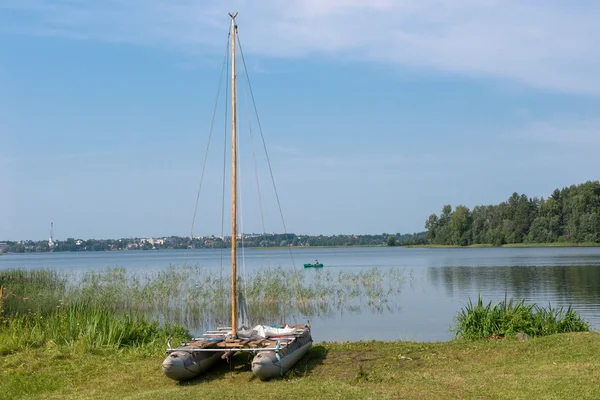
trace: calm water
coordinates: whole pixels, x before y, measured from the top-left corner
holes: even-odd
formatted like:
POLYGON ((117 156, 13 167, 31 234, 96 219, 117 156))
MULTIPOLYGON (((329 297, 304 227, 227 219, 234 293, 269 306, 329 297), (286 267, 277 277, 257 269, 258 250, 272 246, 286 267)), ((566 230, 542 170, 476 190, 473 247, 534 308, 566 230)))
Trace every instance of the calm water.
MULTIPOLYGON (((306 270, 302 272, 314 278, 325 272, 355 272, 376 267, 382 270, 393 268, 401 272, 406 279, 400 290, 383 308, 376 311, 369 307, 352 310, 337 311, 326 316, 310 316, 315 341, 370 340, 393 340, 400 339, 424 341, 448 340, 453 337, 449 329, 457 312, 470 298, 475 300, 481 292, 485 301, 502 299, 507 295, 546 305, 560 306, 571 305, 587 319, 596 330, 600 329, 600 248, 514 248, 444 249, 363 248, 337 249, 302 249, 293 252, 293 263, 288 250, 263 251, 246 249, 244 258, 237 263, 240 274, 278 266, 303 270, 302 264, 317 259, 325 265, 324 271, 306 270)), ((219 271, 222 263, 225 274, 230 268, 229 251, 211 250, 169 251, 156 251, 14 254, 0 256, 0 269, 15 268, 47 268, 78 273, 118 266, 133 272, 151 273, 164 270, 171 265, 180 266, 185 263, 219 271)), ((298 320, 289 322, 303 322, 307 317, 298 314, 298 320)))

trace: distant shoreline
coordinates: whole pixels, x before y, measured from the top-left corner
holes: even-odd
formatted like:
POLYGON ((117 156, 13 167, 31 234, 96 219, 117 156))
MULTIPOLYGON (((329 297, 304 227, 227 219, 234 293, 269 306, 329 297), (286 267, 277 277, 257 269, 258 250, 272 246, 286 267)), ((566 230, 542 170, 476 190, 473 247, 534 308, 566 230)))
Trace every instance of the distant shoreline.
MULTIPOLYGON (((293 246, 287 247, 283 246, 283 247, 279 246, 275 247, 248 247, 245 249, 254 250, 284 250, 290 248, 294 250, 307 250, 314 249, 337 248, 374 248, 389 247, 391 246, 381 245, 358 245, 346 246, 342 245, 336 246, 293 246)), ((226 248, 230 250, 230 247, 226 248)), ((401 247, 400 245, 396 247, 401 247)))
MULTIPOLYGON (((306 251, 314 249, 341 249, 364 248, 396 248, 419 249, 467 249, 490 248, 539 248, 558 247, 562 248, 589 247, 600 247, 600 243, 570 243, 563 242, 559 243, 534 243, 530 244, 522 243, 505 244, 500 246, 496 246, 489 244, 478 244, 465 246, 453 245, 440 245, 436 244, 424 245, 408 245, 388 246, 384 244, 378 245, 328 246, 295 246, 287 247, 283 246, 271 247, 246 247, 243 249, 254 251, 259 251, 266 250, 266 251, 291 249, 294 251, 306 251)), ((127 250, 123 249, 117 250, 95 250, 79 251, 75 252, 71 251, 57 251, 54 253, 78 253, 99 252, 103 251, 110 252, 120 252, 141 251, 146 252, 187 250, 185 249, 175 249, 167 248, 165 249, 137 249, 127 250)), ((0 253, 0 256, 4 255, 49 253, 49 252, 9 252, 5 253, 0 253)), ((216 250, 220 248, 197 248, 196 250, 216 250)), ((231 247, 225 247, 226 251, 231 247)))
POLYGON ((489 244, 480 244, 464 246, 454 245, 407 245, 402 247, 409 248, 432 248, 436 249, 455 248, 525 248, 548 247, 600 247, 600 243, 577 243, 558 242, 554 243, 519 243, 505 244, 500 246, 496 246, 489 244))

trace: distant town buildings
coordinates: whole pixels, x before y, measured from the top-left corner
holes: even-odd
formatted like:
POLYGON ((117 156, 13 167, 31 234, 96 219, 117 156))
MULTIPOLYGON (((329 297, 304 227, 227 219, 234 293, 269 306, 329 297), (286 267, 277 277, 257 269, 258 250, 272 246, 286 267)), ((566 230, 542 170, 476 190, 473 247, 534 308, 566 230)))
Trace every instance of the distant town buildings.
MULTIPOLYGON (((149 237, 145 238, 91 239, 86 240, 71 238, 64 240, 46 240, 36 241, 28 240, 0 242, 0 252, 9 253, 53 252, 104 251, 142 250, 202 248, 225 248, 231 246, 231 236, 211 236, 199 236, 187 237, 171 236, 159 238, 149 237)), ((377 235, 297 235, 293 233, 250 233, 237 235, 238 246, 247 247, 282 247, 343 246, 379 246, 386 245, 391 235, 386 233, 377 235)), ((413 234, 392 234, 398 244, 424 244, 427 240, 425 232, 413 234)))
POLYGON ((147 243, 154 246, 157 245, 164 245, 165 239, 164 239, 145 238, 141 239, 140 240, 140 244, 142 244, 147 243))

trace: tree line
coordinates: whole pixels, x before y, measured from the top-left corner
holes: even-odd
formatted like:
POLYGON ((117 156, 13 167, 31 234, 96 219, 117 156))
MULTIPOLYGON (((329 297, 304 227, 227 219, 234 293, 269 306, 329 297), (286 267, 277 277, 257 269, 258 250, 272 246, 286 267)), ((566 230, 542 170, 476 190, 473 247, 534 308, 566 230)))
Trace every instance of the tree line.
POLYGON ((524 194, 513 193, 508 200, 497 205, 476 206, 471 210, 462 204, 453 209, 451 205, 444 205, 440 215, 431 214, 425 224, 427 241, 431 244, 464 246, 468 245, 489 244, 497 246, 515 243, 552 243, 557 242, 580 243, 600 243, 600 183, 596 181, 588 181, 583 184, 557 189, 547 198, 531 198, 524 194))
MULTIPOLYGON (((191 241, 189 237, 171 236, 158 241, 141 238, 97 239, 82 240, 71 238, 54 242, 51 248, 47 240, 35 241, 30 240, 20 241, 5 241, 2 252, 17 253, 44 252, 52 251, 57 252, 68 251, 72 252, 85 251, 151 250, 156 249, 218 248, 231 248, 231 237, 218 237, 214 236, 194 237, 191 241)), ((392 234, 386 233, 371 235, 299 235, 292 233, 278 233, 245 235, 237 240, 238 247, 284 247, 288 246, 299 247, 322 246, 396 246, 426 244, 427 240, 425 232, 411 234, 404 234, 398 233, 392 234)))

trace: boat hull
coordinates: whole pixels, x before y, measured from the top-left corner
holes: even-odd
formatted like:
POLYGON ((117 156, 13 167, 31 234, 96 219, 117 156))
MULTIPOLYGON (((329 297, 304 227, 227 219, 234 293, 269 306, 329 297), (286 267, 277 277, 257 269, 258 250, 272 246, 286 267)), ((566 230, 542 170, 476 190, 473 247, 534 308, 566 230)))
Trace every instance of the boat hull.
POLYGON ((300 338, 298 345, 286 350, 284 354, 280 355, 280 359, 277 358, 276 352, 272 350, 266 351, 259 351, 254 357, 252 364, 252 373, 261 380, 267 380, 276 377, 281 376, 286 372, 308 352, 312 346, 312 338, 308 336, 308 340, 300 338))
POLYGON ((323 264, 304 264, 304 267, 307 268, 322 268, 323 266, 323 264))
POLYGON ((221 352, 188 352, 183 350, 181 351, 175 351, 169 354, 163 362, 162 369, 165 375, 173 380, 182 381, 193 379, 210 369, 220 358, 222 354, 221 352))

